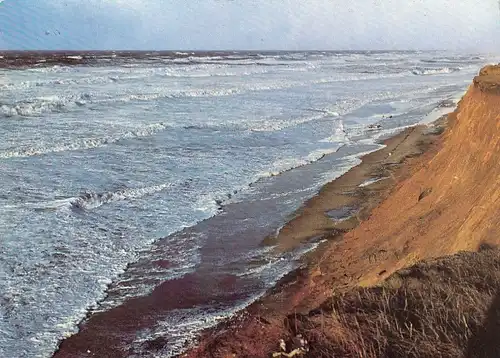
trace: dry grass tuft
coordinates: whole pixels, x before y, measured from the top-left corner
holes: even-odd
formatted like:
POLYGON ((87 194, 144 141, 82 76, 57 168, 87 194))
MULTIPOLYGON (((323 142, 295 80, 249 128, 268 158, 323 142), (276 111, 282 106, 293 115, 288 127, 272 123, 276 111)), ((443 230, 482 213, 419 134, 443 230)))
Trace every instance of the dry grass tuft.
POLYGON ((310 351, 307 357, 461 357, 500 357, 500 281, 500 251, 483 245, 484 249, 477 253, 463 252, 452 256, 421 263, 393 274, 379 287, 361 288, 333 298, 308 315, 289 317, 291 327, 295 327, 293 334, 301 333, 309 342, 310 351))

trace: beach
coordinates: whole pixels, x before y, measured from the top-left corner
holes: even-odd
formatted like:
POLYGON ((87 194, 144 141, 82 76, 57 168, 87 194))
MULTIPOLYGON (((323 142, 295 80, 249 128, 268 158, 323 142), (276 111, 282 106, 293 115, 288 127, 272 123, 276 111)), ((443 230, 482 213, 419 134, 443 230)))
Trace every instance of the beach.
MULTIPOLYGON (((201 338, 201 350, 195 349, 186 357, 217 356, 225 357, 227 353, 211 352, 212 346, 234 349, 240 352, 237 356, 250 357, 268 356, 265 349, 270 349, 284 334, 282 322, 291 312, 304 312, 325 299, 330 291, 326 285, 333 282, 344 289, 353 286, 355 278, 340 271, 340 267, 329 267, 324 271, 318 271, 317 265, 324 260, 323 255, 326 250, 335 250, 336 262, 344 262, 343 252, 336 252, 344 243, 343 235, 368 218, 373 208, 386 198, 396 186, 436 152, 448 118, 442 117, 431 124, 409 128, 383 142, 383 148, 362 157, 362 162, 335 180, 322 187, 318 194, 309 200, 294 214, 294 218, 282 227, 277 235, 256 231, 256 237, 264 238, 262 245, 271 247, 285 255, 313 242, 315 249, 300 258, 300 266, 281 279, 273 289, 227 322, 207 331, 201 338), (265 350, 254 350, 254 345, 265 350), (340 212, 337 218, 331 212, 340 212), (205 342, 209 347, 207 352, 205 342)), ((110 357, 127 356, 131 354, 117 349, 120 345, 113 340, 135 334, 139 324, 149 325, 148 317, 161 315, 161 310, 167 311, 215 300, 225 301, 232 300, 240 282, 234 277, 219 277, 215 280, 207 281, 206 277, 191 276, 178 281, 178 287, 174 282, 164 285, 145 298, 129 301, 118 309, 102 313, 92 317, 82 326, 78 334, 64 341, 54 357, 69 357, 81 355, 87 347, 91 356, 110 357), (183 295, 181 300, 175 298, 176 292, 183 295)), ((170 345, 167 339, 159 335, 156 339, 144 342, 141 348, 146 355, 161 351, 170 345)), ((234 224, 234 217, 229 215, 228 221, 234 224)), ((243 207, 244 214, 248 214, 248 207, 243 207)))

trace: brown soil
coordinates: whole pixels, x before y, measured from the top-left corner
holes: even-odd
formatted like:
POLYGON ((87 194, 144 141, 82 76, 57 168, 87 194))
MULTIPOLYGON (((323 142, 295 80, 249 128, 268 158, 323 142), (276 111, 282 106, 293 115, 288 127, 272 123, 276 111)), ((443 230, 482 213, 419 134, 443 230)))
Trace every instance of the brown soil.
MULTIPOLYGON (((290 249, 302 241, 321 235, 330 240, 309 257, 309 265, 283 282, 280 287, 227 324, 205 334, 198 348, 187 353, 185 357, 266 357, 277 350, 280 338, 290 341, 299 330, 299 323, 314 331, 318 324, 313 314, 325 307, 340 307, 344 323, 330 319, 329 326, 320 326, 326 348, 356 357, 367 346, 366 356, 399 356, 397 349, 409 349, 403 344, 392 353, 386 348, 392 344, 393 322, 401 322, 397 315, 398 306, 391 303, 381 304, 380 291, 361 289, 379 284, 396 271, 422 260, 453 254, 463 250, 475 251, 482 245, 497 245, 500 239, 498 221, 500 210, 500 129, 500 67, 487 67, 477 76, 455 112, 448 116, 449 125, 445 132, 417 127, 389 140, 386 148, 363 158, 363 163, 328 185, 301 210, 300 214, 281 231, 277 243, 282 250, 290 249), (345 206, 361 206, 358 215, 351 220, 334 223, 325 216, 325 212, 345 206), (378 182, 363 189, 357 187, 365 178, 388 175, 391 179, 378 182), (354 316, 358 322, 365 320, 365 325, 354 333, 349 322, 354 316), (358 340, 361 336, 341 337, 343 333, 355 334, 381 334, 367 337, 368 344, 358 340), (360 297, 373 298, 373 305, 367 308, 360 297), (353 351, 342 349, 343 341, 353 344, 353 351), (345 301, 336 297, 347 292, 345 301), (385 318, 390 321, 385 326, 380 326, 385 318), (369 328, 370 324, 379 324, 379 328, 369 328), (295 318, 309 316, 303 322, 295 318), (376 340, 382 341, 381 345, 373 345, 376 340), (349 231, 341 236, 339 231, 349 231)), ((440 315, 455 323, 462 312, 468 325, 467 317, 473 317, 471 325, 477 325, 494 295, 490 291, 477 298, 454 297, 452 302, 466 302, 467 307, 440 311, 437 307, 450 299, 444 292, 467 295, 469 291, 454 287, 463 274, 451 275, 450 284, 438 290, 440 279, 431 285, 417 282, 413 295, 403 291, 392 291, 391 297, 412 299, 416 309, 406 314, 422 314, 435 329, 436 339, 421 344, 442 344, 432 356, 451 356, 464 348, 465 333, 456 327, 440 328, 440 315), (432 299, 418 298, 417 292, 427 292, 432 299), (480 305, 472 308, 475 299, 480 305), (448 347, 443 342, 452 342, 448 347)), ((479 269, 472 265, 471 270, 478 269, 479 277, 490 278, 484 274, 488 266, 479 269)), ((306 355, 312 357, 322 356, 319 351, 311 351, 306 355)), ((402 327, 401 337, 409 333, 402 327)), ((475 332, 471 327, 468 338, 475 332)), ((469 256, 460 256, 467 262, 469 256)), ((454 269, 461 271, 461 264, 454 269)))

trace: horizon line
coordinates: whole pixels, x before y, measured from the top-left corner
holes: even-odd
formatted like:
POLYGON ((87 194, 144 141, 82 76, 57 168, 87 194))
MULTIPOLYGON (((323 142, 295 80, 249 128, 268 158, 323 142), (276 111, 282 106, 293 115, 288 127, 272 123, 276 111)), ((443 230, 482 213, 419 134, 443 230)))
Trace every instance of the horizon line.
POLYGON ((134 52, 138 53, 151 52, 172 52, 187 53, 191 52, 195 53, 220 52, 429 52, 450 51, 463 52, 472 50, 430 49, 299 49, 230 49, 161 49, 163 50, 155 49, 0 49, 0 53, 41 52, 118 52, 134 52))

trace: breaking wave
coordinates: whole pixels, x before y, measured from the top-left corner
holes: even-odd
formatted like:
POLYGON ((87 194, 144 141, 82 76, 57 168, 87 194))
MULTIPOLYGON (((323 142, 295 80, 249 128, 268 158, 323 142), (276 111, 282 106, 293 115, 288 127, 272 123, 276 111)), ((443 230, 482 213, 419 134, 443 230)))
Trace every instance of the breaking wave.
MULTIPOLYGON (((291 81, 255 84, 241 83, 236 86, 213 88, 174 89, 159 85, 151 88, 148 92, 139 91, 135 93, 116 93, 112 95, 103 96, 96 93, 85 93, 62 95, 43 96, 22 100, 12 103, 0 103, 0 117, 36 117, 48 113, 59 113, 77 109, 92 104, 126 103, 134 101, 145 102, 167 99, 173 99, 207 97, 222 97, 238 95, 250 92, 255 92, 296 88, 305 86, 347 81, 358 81, 394 76, 398 76, 402 74, 379 74, 373 73, 362 75, 346 74, 316 79, 309 81, 291 81)), ((94 84, 116 82, 131 80, 139 80, 149 75, 145 73, 138 76, 127 76, 117 75, 95 76, 91 78, 83 78, 75 80, 59 79, 42 82, 35 82, 35 86, 52 86, 56 84, 64 85, 82 83, 94 84)), ((428 68, 415 68, 410 72, 415 75, 425 75, 454 72, 461 70, 456 68, 432 69, 428 68)), ((230 72, 214 75, 231 76, 240 76, 253 73, 251 72, 246 73, 230 72)), ((155 76, 185 76, 180 73, 175 74, 164 72, 155 74, 155 76)), ((187 74, 186 77, 201 76, 211 76, 215 74, 187 74)), ((29 87, 34 86, 32 82, 26 82, 21 86, 29 87)))
POLYGON ((411 73, 415 75, 428 75, 443 74, 447 74, 457 72, 461 70, 461 68, 457 67, 453 67, 433 68, 427 68, 417 67, 413 69, 412 68, 411 73))
POLYGON ((162 191, 172 186, 172 184, 162 184, 141 188, 126 188, 111 192, 100 193, 86 192, 79 197, 69 201, 72 209, 89 210, 97 208, 105 204, 118 201, 129 200, 133 200, 162 191))
POLYGON ((151 136, 159 132, 166 130, 169 127, 163 123, 156 123, 138 129, 107 137, 99 138, 92 138, 76 139, 76 140, 64 143, 53 143, 45 145, 34 146, 30 147, 18 148, 0 152, 0 158, 17 158, 28 157, 52 153, 71 151, 92 149, 105 146, 111 144, 127 139, 137 138, 151 136))
POLYGON ((344 146, 344 143, 336 143, 336 145, 332 145, 330 148, 318 149, 311 152, 305 156, 300 158, 289 157, 278 160, 272 163, 271 168, 268 170, 260 172, 253 177, 253 183, 257 182, 265 178, 276 176, 284 173, 293 169, 301 167, 315 162, 321 159, 327 155, 334 153, 344 146))
MULTIPOLYGON (((126 103, 135 101, 140 102, 146 102, 167 99, 195 98, 200 97, 222 97, 238 95, 250 92, 255 92, 275 90, 282 90, 310 85, 315 85, 347 81, 359 81, 384 77, 398 76, 401 74, 370 74, 362 76, 345 74, 332 77, 321 78, 306 82, 293 80, 277 83, 244 84, 228 87, 210 88, 174 89, 161 86, 151 88, 148 92, 124 93, 117 93, 110 96, 103 96, 96 93, 83 93, 77 94, 44 96, 18 101, 14 103, 8 103, 0 104, 0 117, 36 117, 48 113, 59 113, 74 110, 92 104, 126 103)), ((422 75, 445 74, 460 71, 460 68, 451 68, 447 67, 438 69, 416 67, 410 72, 414 75, 422 75)), ((132 79, 132 77, 107 76, 84 80, 90 81, 94 84, 101 82, 117 82, 123 80, 132 79)), ((53 83, 67 84, 65 79, 41 83, 42 86, 53 83)), ((227 73, 224 75, 236 75, 236 73, 227 73)))
POLYGON ((173 186, 171 183, 167 183, 139 188, 124 188, 113 191, 98 193, 91 191, 85 192, 79 196, 41 202, 33 202, 22 204, 28 208, 38 210, 73 210, 88 211, 113 202, 129 200, 134 200, 160 192, 173 186))
POLYGON ((7 117, 13 117, 17 116, 26 117, 34 117, 49 112, 63 112, 67 107, 74 106, 85 106, 92 96, 88 93, 83 93, 78 95, 60 96, 55 95, 53 96, 39 97, 34 99, 21 101, 11 104, 2 104, 0 107, 0 115, 7 117))

